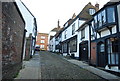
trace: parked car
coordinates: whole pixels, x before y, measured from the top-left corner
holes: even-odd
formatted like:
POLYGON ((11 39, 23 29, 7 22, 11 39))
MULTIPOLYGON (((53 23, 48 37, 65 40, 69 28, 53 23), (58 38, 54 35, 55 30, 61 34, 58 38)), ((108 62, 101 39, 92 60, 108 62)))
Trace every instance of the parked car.
POLYGON ((40 46, 37 46, 35 49, 35 51, 40 51, 40 46))

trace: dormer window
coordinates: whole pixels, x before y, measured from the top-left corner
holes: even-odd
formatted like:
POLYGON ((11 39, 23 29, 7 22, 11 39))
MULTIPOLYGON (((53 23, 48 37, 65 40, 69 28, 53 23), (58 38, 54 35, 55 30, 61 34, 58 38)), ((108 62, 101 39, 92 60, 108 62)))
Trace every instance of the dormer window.
POLYGON ((92 15, 95 13, 95 9, 90 8, 89 10, 89 14, 92 15))

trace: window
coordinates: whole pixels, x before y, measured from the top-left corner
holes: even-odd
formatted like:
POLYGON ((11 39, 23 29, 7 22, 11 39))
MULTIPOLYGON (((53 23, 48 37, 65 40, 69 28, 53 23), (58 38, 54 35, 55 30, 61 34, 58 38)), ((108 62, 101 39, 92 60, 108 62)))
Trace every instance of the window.
POLYGON ((89 9, 89 14, 92 15, 95 13, 95 9, 89 9))
POLYGON ((76 52, 77 50, 77 38, 73 38, 75 39, 70 40, 70 52, 76 52))
POLYGON ((105 51, 104 48, 104 44, 101 44, 100 47, 100 52, 104 52, 105 51))
POLYGON ((111 65, 118 65, 118 39, 116 38, 109 38, 111 39, 107 39, 107 46, 108 60, 108 64, 111 65))
POLYGON ((100 12, 98 15, 98 27, 101 27, 102 25, 102 16, 100 12))
POLYGON ((81 39, 85 38, 85 28, 81 30, 81 39))
POLYGON ((67 43, 64 43, 63 46, 63 53, 67 53, 67 43))
POLYGON ((104 25, 106 22, 106 12, 107 11, 103 10, 101 16, 102 14, 102 24, 104 25))
POLYGON ((72 26, 72 36, 75 32, 75 22, 72 26))
POLYGON ((94 19, 94 27, 97 28, 97 22, 98 24, 97 20, 97 16, 95 16, 94 19))
POLYGON ((45 43, 45 41, 43 40, 39 41, 42 43, 45 43))
POLYGON ((41 39, 45 39, 45 36, 41 36, 41 39))
POLYGON ((65 40, 67 37, 67 31, 66 29, 64 36, 65 40))
POLYGON ((44 49, 44 45, 40 45, 41 47, 39 48, 44 49))
POLYGON ((116 22, 115 21, 115 11, 113 7, 112 8, 108 8, 107 11, 107 17, 108 23, 116 22))

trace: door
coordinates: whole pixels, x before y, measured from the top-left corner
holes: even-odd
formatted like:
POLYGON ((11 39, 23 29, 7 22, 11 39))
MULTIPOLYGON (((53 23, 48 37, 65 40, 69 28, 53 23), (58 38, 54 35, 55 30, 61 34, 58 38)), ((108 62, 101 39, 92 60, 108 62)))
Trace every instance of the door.
POLYGON ((79 44, 79 59, 83 61, 88 61, 88 41, 86 41, 79 44))
POLYGON ((102 42, 98 44, 98 66, 103 67, 105 67, 106 63, 105 57, 106 59, 105 54, 105 46, 103 42, 102 42))

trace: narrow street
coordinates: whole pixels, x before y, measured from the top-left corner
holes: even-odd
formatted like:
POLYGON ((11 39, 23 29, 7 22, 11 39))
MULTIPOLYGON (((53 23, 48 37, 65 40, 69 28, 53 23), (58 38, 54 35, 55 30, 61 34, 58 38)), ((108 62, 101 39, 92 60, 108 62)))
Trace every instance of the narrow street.
MULTIPOLYGON (((41 68, 41 78, 44 79, 102 79, 96 75, 95 76, 92 72, 91 74, 90 72, 79 67, 78 66, 71 63, 67 61, 61 57, 53 53, 54 54, 47 52, 42 52, 41 50, 40 54, 41 68)), ((104 81, 103 78, 102 81, 104 81)))
POLYGON ((17 78, 15 79, 86 79, 84 80, 88 79, 93 81, 93 79, 102 81, 106 81, 107 80, 103 79, 96 75, 78 66, 74 64, 69 62, 70 61, 64 60, 66 59, 62 56, 58 55, 57 54, 44 51, 39 51, 41 52, 37 52, 30 61, 25 61, 23 65, 23 69, 20 72, 17 78))

